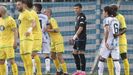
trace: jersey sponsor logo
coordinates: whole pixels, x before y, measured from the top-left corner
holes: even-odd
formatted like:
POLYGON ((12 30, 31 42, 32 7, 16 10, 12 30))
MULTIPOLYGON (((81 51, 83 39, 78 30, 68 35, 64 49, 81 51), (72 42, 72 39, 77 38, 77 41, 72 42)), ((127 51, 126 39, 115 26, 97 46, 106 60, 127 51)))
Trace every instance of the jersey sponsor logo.
POLYGON ((5 29, 4 25, 0 25, 0 31, 4 31, 5 29))

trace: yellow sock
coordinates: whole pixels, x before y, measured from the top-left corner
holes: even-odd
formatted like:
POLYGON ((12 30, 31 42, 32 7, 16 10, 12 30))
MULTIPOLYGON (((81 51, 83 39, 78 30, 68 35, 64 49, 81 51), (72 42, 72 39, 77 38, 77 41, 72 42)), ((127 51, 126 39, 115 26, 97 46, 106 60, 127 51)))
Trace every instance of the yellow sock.
POLYGON ((114 75, 114 68, 113 59, 112 58, 108 58, 107 60, 107 64, 109 75, 114 75))
POLYGON ((124 59, 123 61, 124 67, 124 69, 125 75, 130 75, 130 68, 129 64, 128 59, 124 59))
POLYGON ((42 73, 41 70, 42 72, 41 67, 41 63, 40 59, 38 55, 37 54, 34 58, 35 60, 37 71, 37 75, 42 75, 42 73))
POLYGON ((33 70, 32 59, 31 54, 25 54, 27 55, 23 55, 21 56, 24 64, 25 72, 26 75, 33 75, 33 70))
POLYGON ((58 59, 57 58, 54 60, 53 61, 57 71, 60 70, 60 63, 58 59))
POLYGON ((6 75, 6 64, 0 64, 0 75, 6 75))
POLYGON ((12 67, 12 69, 13 75, 18 75, 18 68, 16 63, 15 63, 11 65, 12 67))
POLYGON ((67 67, 66 63, 62 63, 61 65, 63 72, 63 73, 67 73, 67 67))
POLYGON ((21 58, 23 62, 23 64, 25 71, 23 75, 27 75, 27 71, 26 73, 27 70, 26 64, 25 60, 26 62, 25 57, 24 55, 21 55, 21 58))

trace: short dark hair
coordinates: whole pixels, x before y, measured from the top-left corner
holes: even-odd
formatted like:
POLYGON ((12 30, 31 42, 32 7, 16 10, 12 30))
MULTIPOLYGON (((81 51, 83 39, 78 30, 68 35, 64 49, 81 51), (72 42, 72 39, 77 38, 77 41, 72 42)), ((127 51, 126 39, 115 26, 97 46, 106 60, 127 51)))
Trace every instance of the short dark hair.
POLYGON ((110 6, 113 10, 117 12, 119 7, 120 6, 114 4, 110 6))
POLYGON ((28 8, 32 8, 33 6, 33 1, 31 0, 22 0, 22 3, 26 4, 28 8))
POLYGON ((117 12, 113 10, 110 6, 105 6, 104 9, 104 11, 108 13, 108 16, 113 16, 114 18, 117 14, 117 12))
POLYGON ((42 5, 37 3, 34 4, 34 6, 38 9, 36 10, 41 11, 42 9, 42 5))
POLYGON ((78 3, 73 6, 76 7, 82 8, 82 5, 79 3, 78 3))

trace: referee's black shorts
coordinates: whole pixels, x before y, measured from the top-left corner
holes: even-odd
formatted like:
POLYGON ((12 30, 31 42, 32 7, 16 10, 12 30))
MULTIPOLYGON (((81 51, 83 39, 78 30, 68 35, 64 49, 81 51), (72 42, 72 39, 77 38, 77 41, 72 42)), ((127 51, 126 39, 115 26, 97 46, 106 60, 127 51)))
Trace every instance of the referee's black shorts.
POLYGON ((73 48, 74 50, 85 51, 86 45, 86 39, 82 39, 84 40, 75 40, 75 42, 73 48))

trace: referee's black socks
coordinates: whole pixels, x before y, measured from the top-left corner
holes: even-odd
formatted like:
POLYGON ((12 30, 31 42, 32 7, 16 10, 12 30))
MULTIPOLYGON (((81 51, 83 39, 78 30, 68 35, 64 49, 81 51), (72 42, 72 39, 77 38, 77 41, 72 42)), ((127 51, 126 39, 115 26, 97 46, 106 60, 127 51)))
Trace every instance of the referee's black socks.
POLYGON ((85 71, 86 67, 86 62, 85 55, 83 54, 79 54, 81 62, 81 70, 84 71, 85 71))
POLYGON ((76 66, 77 70, 80 70, 80 59, 79 54, 73 54, 76 66))

